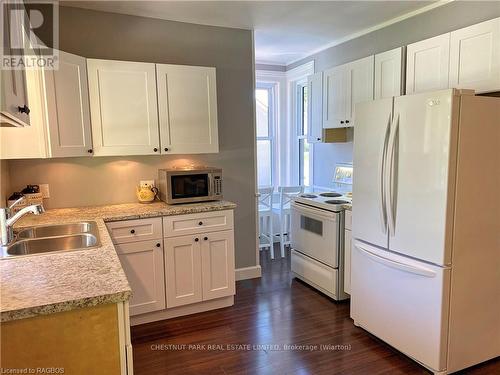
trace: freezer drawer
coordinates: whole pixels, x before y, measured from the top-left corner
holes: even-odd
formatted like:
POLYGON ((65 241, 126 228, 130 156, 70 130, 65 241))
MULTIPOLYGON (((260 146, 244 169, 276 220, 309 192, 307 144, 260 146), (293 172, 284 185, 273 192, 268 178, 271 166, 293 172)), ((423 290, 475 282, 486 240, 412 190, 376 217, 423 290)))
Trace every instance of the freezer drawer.
POLYGON ((409 356, 436 371, 444 370, 446 366, 446 355, 448 328, 449 292, 451 269, 431 265, 392 253, 355 240, 352 252, 351 295, 351 316, 355 323, 409 356))

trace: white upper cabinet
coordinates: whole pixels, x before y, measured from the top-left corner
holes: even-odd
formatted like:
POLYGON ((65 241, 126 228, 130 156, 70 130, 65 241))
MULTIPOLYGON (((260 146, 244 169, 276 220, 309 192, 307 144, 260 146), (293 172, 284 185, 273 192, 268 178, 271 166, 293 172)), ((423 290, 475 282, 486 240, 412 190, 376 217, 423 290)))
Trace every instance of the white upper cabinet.
POLYGON ((174 154, 215 153, 219 151, 218 142, 216 71, 214 67, 203 67, 161 64, 156 64, 161 146, 161 152, 167 154, 174 154))
POLYGON ((375 55, 374 95, 374 99, 389 98, 387 97, 399 96, 403 94, 403 79, 402 74, 404 67, 404 47, 401 47, 375 55))
MULTIPOLYGON (((26 83, 26 73, 24 69, 0 69, 0 76, 1 86, 0 99, 1 103, 0 112, 0 121, 3 126, 21 126, 30 125, 28 95, 26 83)), ((23 29, 23 13, 7 11, 13 4, 5 4, 1 3, 4 8, 2 26, 6 30, 6 35, 2 35, 6 44, 2 46, 5 50, 17 54, 25 50, 26 41, 23 29)))
POLYGON ((92 146, 90 114, 88 91, 86 58, 60 51, 59 56, 59 68, 55 70, 45 70, 44 72, 50 147, 50 153, 52 157, 92 156, 92 146))
POLYGON ((307 138, 309 143, 316 143, 322 141, 323 117, 323 72, 318 72, 307 77, 308 97, 309 104, 308 107, 308 131, 307 138))
POLYGON ((323 76, 323 128, 340 128, 353 126, 355 104, 365 101, 373 99, 373 66, 374 56, 368 57, 326 70, 323 76))
POLYGON ((374 74, 374 56, 372 55, 346 64, 346 106, 345 126, 354 126, 355 105, 365 101, 373 100, 374 74))
POLYGON ((445 34, 411 44, 407 46, 407 60, 406 83, 406 94, 411 94, 421 92, 448 88, 450 55, 450 33, 445 34))
POLYGON ((500 18, 491 20, 458 30, 451 33, 450 50, 450 69, 449 86, 455 88, 475 89, 478 92, 487 92, 500 90, 500 18))
POLYGON ((117 155, 138 155, 159 154, 159 137, 155 64, 149 63, 88 59, 87 61, 94 155, 98 156, 117 155))
POLYGON ((337 128, 345 126, 346 104, 346 91, 345 66, 337 66, 324 71, 323 76, 323 128, 337 128))

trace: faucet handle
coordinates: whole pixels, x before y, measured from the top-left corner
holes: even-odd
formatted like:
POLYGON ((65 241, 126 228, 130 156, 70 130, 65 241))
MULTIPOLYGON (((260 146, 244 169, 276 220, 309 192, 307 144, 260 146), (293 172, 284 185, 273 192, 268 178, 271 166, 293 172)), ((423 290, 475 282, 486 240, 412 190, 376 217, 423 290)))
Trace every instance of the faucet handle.
POLYGON ((21 197, 16 200, 6 208, 10 209, 9 210, 13 208, 18 204, 22 202, 25 198, 23 195, 22 197, 21 197))

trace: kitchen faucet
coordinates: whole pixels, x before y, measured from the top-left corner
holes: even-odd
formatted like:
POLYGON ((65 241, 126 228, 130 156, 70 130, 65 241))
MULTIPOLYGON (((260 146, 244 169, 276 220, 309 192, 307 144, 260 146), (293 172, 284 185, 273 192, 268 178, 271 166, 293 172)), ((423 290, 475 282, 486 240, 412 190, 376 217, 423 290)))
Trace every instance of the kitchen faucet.
POLYGON ((13 225, 22 217, 26 214, 31 213, 38 215, 44 212, 44 208, 41 204, 31 205, 23 208, 13 215, 10 214, 10 211, 15 204, 19 202, 19 200, 9 207, 5 208, 0 208, 0 223, 1 245, 5 246, 11 243, 13 239, 13 225))

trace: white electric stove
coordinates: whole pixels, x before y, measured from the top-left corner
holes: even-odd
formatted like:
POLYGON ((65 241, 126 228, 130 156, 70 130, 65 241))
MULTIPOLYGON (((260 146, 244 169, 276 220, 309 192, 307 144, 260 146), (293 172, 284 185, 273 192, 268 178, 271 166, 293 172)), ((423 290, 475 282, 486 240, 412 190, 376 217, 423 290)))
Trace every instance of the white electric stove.
POLYGON ((349 192, 352 185, 352 166, 343 164, 336 167, 334 183, 338 183, 344 192, 337 191, 306 193, 297 196, 291 206, 291 268, 293 275, 317 289, 335 300, 342 300, 350 297, 344 291, 343 279, 344 267, 344 212, 346 205, 352 202, 352 196, 349 192))

